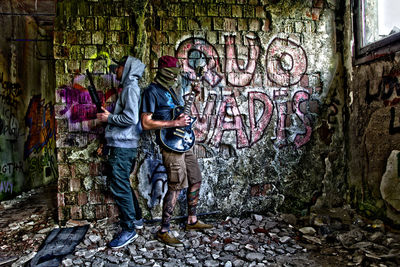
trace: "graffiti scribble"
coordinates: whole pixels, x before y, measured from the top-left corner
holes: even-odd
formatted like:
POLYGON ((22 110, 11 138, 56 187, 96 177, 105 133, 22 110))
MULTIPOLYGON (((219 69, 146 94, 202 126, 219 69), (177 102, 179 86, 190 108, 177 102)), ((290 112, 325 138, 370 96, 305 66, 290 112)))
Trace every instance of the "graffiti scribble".
POLYGON ((26 143, 25 141, 24 156, 25 160, 32 152, 39 152, 51 139, 55 139, 56 130, 55 123, 55 116, 54 107, 51 102, 44 104, 44 100, 41 99, 41 95, 34 95, 31 100, 25 117, 26 126, 29 127, 29 133, 26 143))
POLYGON ((6 192, 12 193, 13 191, 13 183, 9 181, 0 181, 0 193, 8 193, 6 192))

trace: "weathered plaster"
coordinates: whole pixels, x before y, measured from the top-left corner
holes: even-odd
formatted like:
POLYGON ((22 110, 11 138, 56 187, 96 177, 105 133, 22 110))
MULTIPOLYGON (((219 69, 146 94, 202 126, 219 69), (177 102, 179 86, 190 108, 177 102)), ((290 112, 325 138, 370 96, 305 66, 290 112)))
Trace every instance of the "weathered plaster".
MULTIPOLYGON (((201 67, 204 73, 201 77, 202 91, 191 112, 199 119, 194 128, 198 144, 194 147, 204 177, 200 198, 199 211, 219 210, 226 214, 243 214, 251 211, 263 212, 281 209, 299 214, 308 212, 318 199, 320 208, 342 205, 344 193, 344 153, 342 108, 344 104, 342 55, 336 46, 340 37, 336 28, 339 10, 331 1, 326 6, 324 1, 227 1, 218 3, 190 1, 141 1, 138 6, 117 0, 112 7, 100 2, 83 3, 75 8, 71 1, 61 1, 57 8, 64 11, 55 21, 55 52, 57 73, 56 112, 58 131, 57 146, 64 159, 60 161, 59 196, 59 219, 113 216, 112 203, 107 193, 98 191, 97 184, 89 183, 105 175, 100 158, 94 154, 91 145, 102 136, 104 126, 95 121, 95 110, 86 91, 88 83, 84 73, 86 68, 99 73, 94 79, 105 107, 111 110, 117 95, 117 83, 114 76, 108 72, 109 60, 129 53, 141 58, 148 66, 141 83, 144 88, 154 76, 158 57, 168 54, 178 56, 184 71, 179 94, 183 96, 189 91, 191 82, 196 77, 195 68, 201 67), (91 166, 87 175, 79 171, 82 158, 91 166), (83 25, 90 26, 82 33, 83 25)), ((137 167, 133 175, 139 179, 138 188, 143 206, 154 216, 159 216, 157 205, 165 192, 165 175, 154 174, 160 158, 151 135, 145 133, 141 144, 137 167)))
POLYGON ((0 39, 0 169, 0 181, 9 183, 13 185, 12 192, 0 190, 0 199, 10 198, 15 195, 31 188, 54 182, 57 177, 57 165, 55 151, 55 139, 54 98, 54 82, 55 78, 53 61, 40 58, 52 53, 51 39, 44 30, 39 27, 34 18, 27 16, 13 16, 12 13, 26 13, 22 6, 18 5, 16 1, 2 1, 0 5, 1 11, 8 15, 2 15, 0 21, 2 32, 0 39), (48 42, 35 42, 28 40, 48 38, 48 42))
MULTIPOLYGON (((349 84, 348 119, 348 144, 348 176, 347 180, 349 185, 350 201, 360 210, 369 216, 400 224, 398 211, 394 210, 382 194, 381 188, 389 157, 393 150, 399 150, 398 117, 398 97, 397 89, 399 85, 399 52, 379 59, 355 66, 350 61, 352 54, 350 46, 353 42, 351 34, 351 16, 347 14, 346 32, 347 30, 346 44, 344 52, 348 60, 345 62, 349 84)), ((393 190, 397 190, 396 184, 392 184, 393 190)), ((348 9, 350 1, 345 1, 348 9)))

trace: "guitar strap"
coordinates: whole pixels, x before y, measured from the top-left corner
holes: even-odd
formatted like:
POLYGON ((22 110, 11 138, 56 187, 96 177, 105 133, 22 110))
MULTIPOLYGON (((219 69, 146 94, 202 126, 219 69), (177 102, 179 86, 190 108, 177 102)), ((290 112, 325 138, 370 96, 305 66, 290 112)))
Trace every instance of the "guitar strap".
POLYGON ((172 90, 168 88, 167 89, 168 93, 169 92, 173 99, 174 103, 178 106, 182 106, 175 93, 174 90, 172 90))

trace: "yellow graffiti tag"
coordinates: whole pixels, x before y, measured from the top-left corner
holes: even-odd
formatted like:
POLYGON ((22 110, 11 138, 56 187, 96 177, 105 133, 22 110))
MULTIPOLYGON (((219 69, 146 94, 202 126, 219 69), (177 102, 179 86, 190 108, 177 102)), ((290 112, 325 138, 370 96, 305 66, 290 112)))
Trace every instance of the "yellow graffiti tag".
POLYGON ((93 72, 93 65, 99 60, 105 60, 106 62, 106 66, 104 66, 104 72, 107 73, 110 65, 111 65, 111 59, 109 53, 103 51, 96 54, 92 55, 89 60, 87 66, 87 70, 88 68, 90 72, 93 72))

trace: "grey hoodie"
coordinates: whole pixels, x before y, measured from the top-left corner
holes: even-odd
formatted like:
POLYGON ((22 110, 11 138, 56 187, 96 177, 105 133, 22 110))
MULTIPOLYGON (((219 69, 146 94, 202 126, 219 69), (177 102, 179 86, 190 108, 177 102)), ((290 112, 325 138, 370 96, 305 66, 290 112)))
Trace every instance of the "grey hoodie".
POLYGON ((139 59, 129 56, 125 64, 121 82, 123 89, 118 98, 113 114, 110 114, 108 118, 108 123, 105 132, 105 137, 109 146, 127 148, 137 148, 141 130, 139 119, 140 91, 138 84, 138 80, 142 77, 145 67, 145 65, 139 59))

